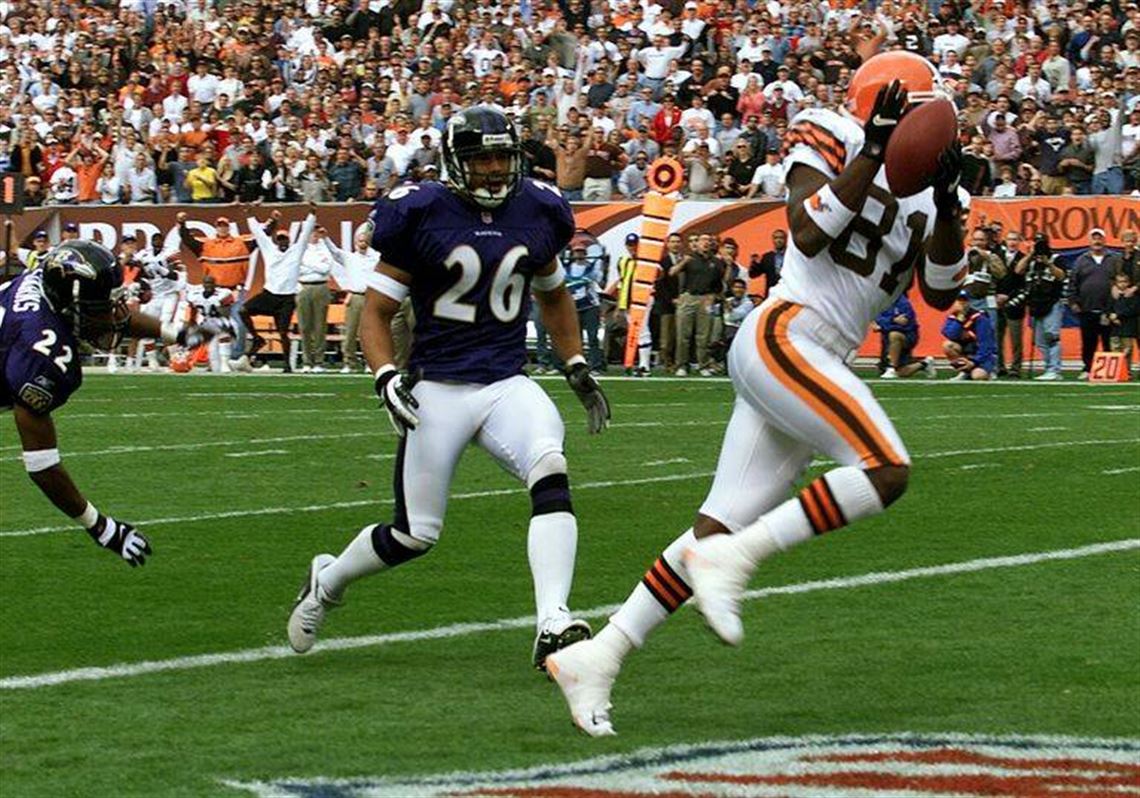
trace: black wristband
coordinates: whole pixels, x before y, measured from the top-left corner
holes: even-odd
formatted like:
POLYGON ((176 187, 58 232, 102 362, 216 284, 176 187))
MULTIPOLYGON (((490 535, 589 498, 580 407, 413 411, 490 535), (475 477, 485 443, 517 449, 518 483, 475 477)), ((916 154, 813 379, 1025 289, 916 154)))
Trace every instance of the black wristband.
POLYGON ((878 163, 882 163, 884 159, 885 148, 881 145, 874 142, 866 141, 860 152, 861 155, 870 159, 878 163))

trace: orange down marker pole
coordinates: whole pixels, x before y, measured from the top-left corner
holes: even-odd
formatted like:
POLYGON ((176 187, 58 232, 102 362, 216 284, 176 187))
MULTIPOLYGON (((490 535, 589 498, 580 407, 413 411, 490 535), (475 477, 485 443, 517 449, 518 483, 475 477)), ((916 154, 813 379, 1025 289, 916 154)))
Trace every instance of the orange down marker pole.
POLYGON ((648 314, 672 218, 679 197, 678 192, 683 182, 683 165, 673 158, 658 158, 648 169, 647 180, 650 190, 644 198, 640 232, 636 255, 637 261, 630 297, 627 338, 624 354, 624 364, 628 369, 635 365, 641 331, 648 322, 648 314))

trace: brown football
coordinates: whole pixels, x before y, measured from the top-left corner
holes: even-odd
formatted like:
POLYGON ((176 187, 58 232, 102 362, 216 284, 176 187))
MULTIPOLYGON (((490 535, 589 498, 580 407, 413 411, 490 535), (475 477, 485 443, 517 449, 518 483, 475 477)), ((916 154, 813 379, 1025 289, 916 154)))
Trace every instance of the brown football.
POLYGON ((953 103, 940 99, 921 104, 905 114, 888 143, 885 155, 886 178, 891 189, 896 196, 905 197, 919 193, 931 185, 936 171, 939 155, 956 140, 957 134, 957 116, 953 103))

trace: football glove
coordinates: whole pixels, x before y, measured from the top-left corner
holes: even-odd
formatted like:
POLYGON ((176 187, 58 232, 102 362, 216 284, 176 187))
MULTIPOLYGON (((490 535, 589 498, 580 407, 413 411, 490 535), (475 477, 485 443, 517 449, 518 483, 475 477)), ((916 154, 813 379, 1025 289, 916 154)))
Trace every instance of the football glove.
POLYGON ((963 158, 960 144, 956 142, 944 150, 939 157, 938 164, 933 180, 934 193, 933 200, 939 216, 957 214, 960 209, 960 200, 958 194, 958 189, 960 184, 963 158))
POLYGON ((907 101, 907 94, 897 79, 879 90, 870 116, 864 126, 865 143, 861 154, 881 162, 889 139, 897 127, 906 109, 907 101))
POLYGON ((118 521, 110 517, 99 514, 95 524, 87 530, 88 534, 102 547, 114 552, 124 559, 133 567, 144 565, 146 557, 152 552, 149 541, 129 523, 118 521))
POLYGON ((606 428, 611 417, 610 408, 606 397, 595 378, 591 375, 587 364, 583 362, 577 362, 565 369, 565 376, 570 386, 587 411, 588 421, 588 430, 590 434, 597 434, 606 428))
POLYGON ((392 364, 387 364, 376 371, 374 386, 376 393, 384 404, 393 428, 400 437, 404 436, 408 430, 418 427, 419 419, 414 411, 420 405, 411 392, 422 375, 422 370, 410 375, 399 371, 392 364))
POLYGON ((235 327, 232 321, 228 319, 211 318, 205 320, 200 324, 190 324, 182 328, 177 334, 176 343, 188 349, 193 349, 220 335, 235 335, 235 327))

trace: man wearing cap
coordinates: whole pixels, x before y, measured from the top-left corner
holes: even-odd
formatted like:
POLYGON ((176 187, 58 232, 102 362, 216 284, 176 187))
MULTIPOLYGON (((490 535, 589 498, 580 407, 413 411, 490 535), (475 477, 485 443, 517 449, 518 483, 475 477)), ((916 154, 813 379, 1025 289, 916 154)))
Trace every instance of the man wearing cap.
POLYGON ((1083 370, 1079 379, 1087 379, 1099 341, 1104 351, 1110 351, 1109 340, 1111 328, 1105 323, 1104 315, 1111 309, 1111 289, 1114 275, 1122 269, 1121 257, 1108 251, 1105 246, 1106 237, 1104 229, 1094 227, 1090 232, 1089 249, 1077 259, 1069 274, 1070 307, 1079 318, 1081 334, 1083 370))
POLYGON ((766 152, 766 161, 755 169, 747 194, 747 198, 774 199, 783 199, 785 195, 785 170, 782 164, 779 149, 774 147, 769 147, 766 152))
POLYGON ((964 290, 958 295, 942 328, 943 350, 951 365, 958 373, 952 379, 956 381, 984 381, 992 379, 996 371, 997 363, 996 337, 989 316, 985 313, 970 307, 970 294, 964 290))
MULTIPOLYGON (((629 321, 628 314, 630 307, 632 291, 637 262, 637 248, 640 237, 635 233, 629 233, 625 238, 625 252, 616 260, 617 273, 614 280, 604 289, 607 295, 615 297, 616 306, 605 327, 606 345, 606 352, 613 352, 615 340, 619 352, 624 350, 625 333, 628 329, 629 321)), ((638 374, 647 374, 649 370, 651 348, 651 338, 649 324, 642 325, 638 343, 638 374)))
POLYGON ((36 231, 33 236, 31 249, 20 248, 17 253, 18 258, 24 265, 27 271, 31 271, 43 265, 43 260, 47 255, 49 248, 49 239, 46 231, 41 229, 36 231))
POLYGON ((316 225, 315 206, 312 202, 296 242, 291 245, 288 228, 275 229, 281 216, 279 211, 273 211, 265 225, 252 216, 247 218, 247 223, 261 256, 264 270, 263 289, 243 304, 239 312, 243 323, 253 337, 248 353, 239 353, 231 365, 235 370, 248 371, 252 369, 251 358, 266 344, 265 340, 254 331, 253 316, 272 316, 284 359, 284 372, 291 373, 289 330, 299 288, 298 281, 302 258, 311 241, 311 235, 316 225))
POLYGON ((75 240, 79 238, 79 229, 77 224, 73 222, 64 224, 61 234, 61 243, 65 241, 75 240))
POLYGON ((213 276, 218 287, 232 290, 236 298, 231 307, 231 316, 235 329, 232 352, 236 355, 243 353, 246 330, 239 314, 245 297, 245 290, 251 255, 257 246, 253 236, 236 236, 231 233, 231 221, 225 216, 218 216, 214 221, 215 232, 212 236, 193 232, 187 225, 187 213, 179 212, 176 217, 181 242, 199 259, 203 274, 213 276))

